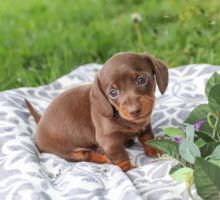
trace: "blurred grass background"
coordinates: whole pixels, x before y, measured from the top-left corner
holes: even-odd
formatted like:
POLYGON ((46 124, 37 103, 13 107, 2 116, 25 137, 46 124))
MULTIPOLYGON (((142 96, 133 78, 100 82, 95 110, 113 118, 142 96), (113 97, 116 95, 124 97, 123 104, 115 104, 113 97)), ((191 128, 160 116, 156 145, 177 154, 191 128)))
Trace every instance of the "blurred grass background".
POLYGON ((63 0, 0 0, 0 90, 24 86, 35 86, 51 82, 79 65, 93 62, 102 63, 111 56, 116 53, 122 51, 131 51, 140 52, 147 51, 166 62, 171 67, 193 63, 201 63, 220 64, 220 4, 219 0, 212 0, 206 1, 196 0, 180 1, 172 0, 166 1, 154 0, 63 0), (143 19, 138 25, 141 33, 144 46, 139 43, 131 18, 132 13, 139 13, 143 19))

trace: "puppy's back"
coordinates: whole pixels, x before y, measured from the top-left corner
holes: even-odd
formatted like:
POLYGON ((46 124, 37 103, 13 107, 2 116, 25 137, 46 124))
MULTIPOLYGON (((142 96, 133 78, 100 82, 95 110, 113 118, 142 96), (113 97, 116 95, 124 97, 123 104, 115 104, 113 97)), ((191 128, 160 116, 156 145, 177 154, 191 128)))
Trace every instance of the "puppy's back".
POLYGON ((72 88, 64 92, 53 100, 44 113, 41 118, 38 124, 36 136, 36 143, 38 147, 41 151, 48 152, 56 153, 58 151, 67 152, 73 150, 74 147, 84 147, 93 146, 95 143, 95 131, 92 123, 90 111, 90 107, 89 94, 91 89, 91 85, 89 84, 72 88))

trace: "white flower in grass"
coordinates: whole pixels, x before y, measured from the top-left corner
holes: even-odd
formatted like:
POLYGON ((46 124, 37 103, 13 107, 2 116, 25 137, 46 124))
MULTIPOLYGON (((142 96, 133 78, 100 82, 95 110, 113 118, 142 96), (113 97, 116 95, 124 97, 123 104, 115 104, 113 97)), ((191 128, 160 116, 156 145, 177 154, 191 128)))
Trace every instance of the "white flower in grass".
POLYGON ((142 18, 140 14, 138 13, 132 13, 131 15, 131 19, 133 23, 140 23, 142 20, 142 18))

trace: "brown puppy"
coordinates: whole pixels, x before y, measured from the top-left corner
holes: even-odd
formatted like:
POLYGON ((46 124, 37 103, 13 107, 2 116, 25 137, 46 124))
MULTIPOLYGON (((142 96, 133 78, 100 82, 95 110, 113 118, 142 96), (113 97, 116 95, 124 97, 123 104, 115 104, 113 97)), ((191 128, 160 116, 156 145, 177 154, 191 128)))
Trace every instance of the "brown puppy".
POLYGON ((150 156, 155 156, 157 151, 144 143, 154 137, 151 125, 151 114, 154 106, 156 82, 162 95, 165 91, 168 84, 168 71, 166 65, 161 61, 148 54, 126 53, 120 53, 109 59, 98 73, 93 84, 84 85, 70 89, 55 98, 46 110, 42 117, 36 112, 28 101, 25 101, 37 124, 36 143, 40 151, 53 153, 69 161, 88 161, 100 163, 112 163, 118 165, 124 172, 134 167, 130 163, 128 155, 125 149, 125 145, 130 142, 132 138, 138 136, 139 141, 143 144, 145 153, 150 156))

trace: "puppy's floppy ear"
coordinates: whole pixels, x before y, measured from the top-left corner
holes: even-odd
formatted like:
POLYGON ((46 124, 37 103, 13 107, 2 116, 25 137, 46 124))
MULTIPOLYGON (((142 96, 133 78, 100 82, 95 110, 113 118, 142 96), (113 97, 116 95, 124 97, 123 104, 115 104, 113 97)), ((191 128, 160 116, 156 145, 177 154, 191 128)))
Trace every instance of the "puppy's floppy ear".
POLYGON ((161 94, 165 94, 164 93, 168 85, 168 78, 169 80, 168 73, 168 69, 165 63, 158 59, 147 53, 144 53, 144 57, 152 64, 151 66, 154 72, 156 77, 156 81, 161 94))
POLYGON ((99 75, 97 75, 93 84, 90 95, 92 103, 92 104, 99 113, 105 117, 110 118, 112 118, 113 114, 113 110, 112 106, 108 100, 102 89, 100 84, 100 80, 99 75))

